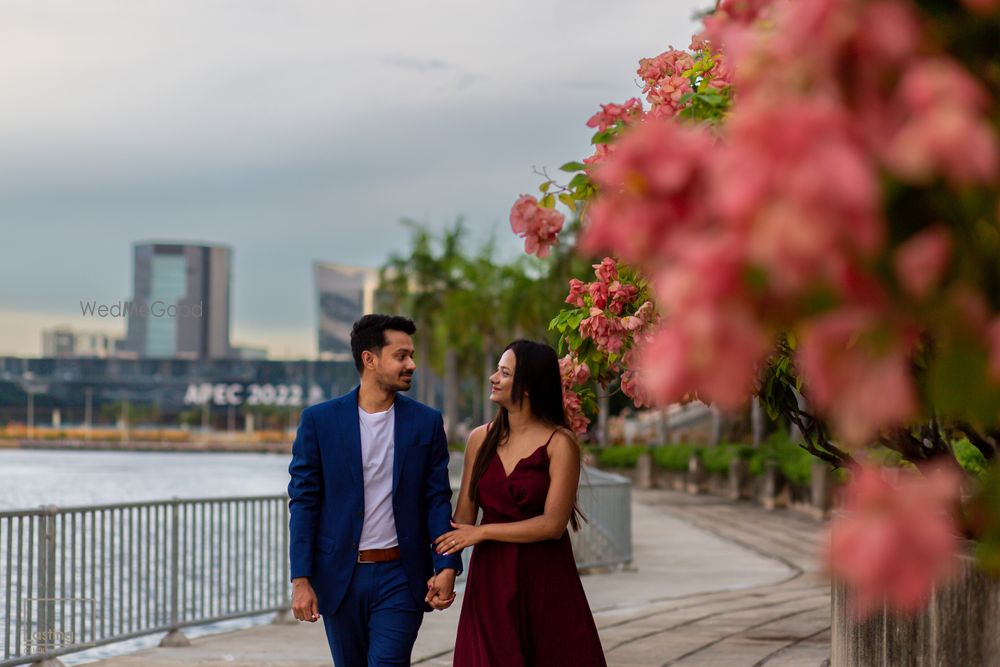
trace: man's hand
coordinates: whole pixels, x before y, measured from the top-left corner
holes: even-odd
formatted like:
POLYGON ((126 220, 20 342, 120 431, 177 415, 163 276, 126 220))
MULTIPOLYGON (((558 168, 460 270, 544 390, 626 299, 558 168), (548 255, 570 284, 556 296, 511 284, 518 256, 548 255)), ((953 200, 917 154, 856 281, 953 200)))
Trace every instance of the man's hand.
POLYGON ((429 579, 428 584, 428 593, 425 600, 430 606, 436 610, 444 610, 451 606, 457 596, 454 590, 454 586, 456 575, 454 568, 445 568, 429 579))
POLYGON ((294 617, 300 621, 314 622, 319 618, 317 598, 307 577, 301 577, 293 580, 292 603, 292 609, 294 617))

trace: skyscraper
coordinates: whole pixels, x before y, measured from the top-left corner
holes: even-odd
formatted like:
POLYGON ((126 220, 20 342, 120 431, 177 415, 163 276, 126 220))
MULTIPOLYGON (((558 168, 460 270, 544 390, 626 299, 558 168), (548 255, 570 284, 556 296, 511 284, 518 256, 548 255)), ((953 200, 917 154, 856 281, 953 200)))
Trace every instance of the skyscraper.
POLYGON ((332 263, 314 262, 314 276, 317 294, 318 316, 318 350, 320 359, 351 360, 350 335, 354 322, 364 314, 373 311, 374 297, 378 284, 378 273, 375 269, 332 263))
POLYGON ((227 246, 148 242, 133 245, 133 295, 130 304, 125 349, 139 357, 204 359, 227 358, 233 355, 229 339, 231 303, 231 249, 227 246))

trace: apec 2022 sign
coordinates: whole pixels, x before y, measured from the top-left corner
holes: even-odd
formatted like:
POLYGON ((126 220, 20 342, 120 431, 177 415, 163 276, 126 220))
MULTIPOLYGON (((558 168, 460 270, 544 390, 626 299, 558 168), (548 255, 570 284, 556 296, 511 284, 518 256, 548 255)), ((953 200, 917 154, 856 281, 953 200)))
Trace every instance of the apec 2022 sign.
POLYGON ((314 384, 310 386, 306 397, 304 388, 299 385, 276 384, 208 383, 193 383, 188 385, 183 402, 188 405, 204 405, 209 403, 220 406, 256 405, 271 406, 286 406, 293 407, 317 403, 325 400, 325 394, 319 386, 314 384))

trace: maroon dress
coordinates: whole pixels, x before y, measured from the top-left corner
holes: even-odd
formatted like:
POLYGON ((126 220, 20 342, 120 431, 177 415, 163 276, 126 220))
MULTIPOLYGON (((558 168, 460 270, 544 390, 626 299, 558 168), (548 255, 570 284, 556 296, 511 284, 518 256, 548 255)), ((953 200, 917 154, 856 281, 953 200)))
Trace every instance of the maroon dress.
MULTIPOLYGON (((475 546, 471 557, 454 653, 454 666, 459 667, 565 667, 605 667, 606 663, 597 630, 576 567, 568 531, 558 539, 519 544, 486 540, 475 546)), ((542 515, 550 482, 547 443, 517 463, 508 478, 498 455, 494 456, 479 483, 478 495, 483 512, 482 524, 520 521, 542 515)))

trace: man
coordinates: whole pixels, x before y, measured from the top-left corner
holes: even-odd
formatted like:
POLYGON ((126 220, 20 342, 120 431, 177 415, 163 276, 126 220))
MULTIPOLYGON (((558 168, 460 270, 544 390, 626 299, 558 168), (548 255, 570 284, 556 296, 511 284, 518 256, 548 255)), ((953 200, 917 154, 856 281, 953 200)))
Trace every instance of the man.
POLYGON ((452 528, 447 444, 441 413, 397 393, 410 388, 414 371, 413 322, 400 316, 366 315, 354 324, 351 336, 352 354, 361 377, 360 385, 346 395, 307 408, 302 413, 289 465, 290 563, 293 614, 299 620, 314 622, 322 615, 335 666, 344 667, 371 665, 409 665, 412 648, 425 611, 447 608, 454 599, 454 581, 462 566, 459 555, 438 556, 431 541, 452 528))

